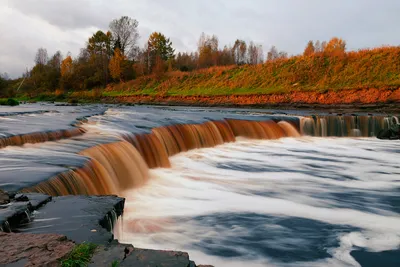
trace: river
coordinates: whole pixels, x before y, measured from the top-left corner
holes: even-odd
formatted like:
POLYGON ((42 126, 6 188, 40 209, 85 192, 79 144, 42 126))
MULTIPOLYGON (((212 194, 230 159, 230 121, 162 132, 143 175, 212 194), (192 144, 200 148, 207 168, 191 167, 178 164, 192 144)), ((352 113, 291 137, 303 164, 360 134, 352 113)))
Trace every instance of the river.
POLYGON ((49 104, 35 104, 0 109, 0 127, 3 147, 0 151, 0 188, 9 191, 39 192, 55 195, 80 194, 116 194, 126 197, 125 213, 114 229, 115 236, 119 241, 146 248, 188 251, 193 261, 219 266, 399 266, 400 254, 400 141, 378 140, 375 136, 378 131, 399 122, 397 117, 380 114, 331 114, 326 112, 167 107, 92 105, 74 107, 49 104))

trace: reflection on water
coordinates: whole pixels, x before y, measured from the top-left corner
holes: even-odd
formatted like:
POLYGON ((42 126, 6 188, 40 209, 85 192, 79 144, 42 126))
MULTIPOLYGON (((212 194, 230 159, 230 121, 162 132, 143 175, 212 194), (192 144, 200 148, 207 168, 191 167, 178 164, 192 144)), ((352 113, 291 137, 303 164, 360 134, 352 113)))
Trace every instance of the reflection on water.
MULTIPOLYGON (((125 192, 127 198, 125 214, 116 234, 120 241, 129 242, 138 247, 161 249, 175 249, 187 251, 196 262, 212 264, 219 266, 323 266, 360 266, 350 252, 363 249, 373 252, 398 249, 400 242, 400 218, 399 214, 400 194, 400 155, 395 142, 383 142, 373 139, 362 139, 312 138, 305 137, 297 139, 289 138, 272 141, 253 141, 243 140, 214 148, 195 150, 171 157, 171 169, 157 169, 151 171, 152 179, 145 187, 125 192)), ((389 262, 385 266, 394 266, 389 262)))

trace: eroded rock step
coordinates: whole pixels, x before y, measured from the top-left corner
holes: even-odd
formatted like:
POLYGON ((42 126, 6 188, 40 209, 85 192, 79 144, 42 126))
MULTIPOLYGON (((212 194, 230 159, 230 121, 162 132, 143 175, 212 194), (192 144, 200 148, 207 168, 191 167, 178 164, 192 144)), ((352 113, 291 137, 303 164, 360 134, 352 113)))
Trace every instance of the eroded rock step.
POLYGON ((182 252, 141 249, 135 248, 130 245, 125 245, 114 242, 107 246, 98 248, 93 257, 92 262, 88 267, 106 267, 113 266, 112 264, 118 263, 120 267, 126 266, 145 267, 152 266, 175 267, 196 267, 194 262, 190 261, 188 253, 182 252))
POLYGON ((32 221, 17 228, 14 232, 33 233, 41 234, 44 233, 53 233, 67 236, 71 240, 77 243, 90 242, 97 244, 106 244, 113 239, 112 229, 114 221, 122 214, 125 200, 116 196, 64 196, 62 197, 53 197, 51 202, 47 203, 44 207, 33 213, 32 221))
POLYGON ((10 232, 18 225, 25 223, 29 223, 31 219, 31 212, 39 208, 44 205, 51 200, 51 197, 46 195, 33 193, 12 195, 11 194, 11 198, 6 192, 0 191, 0 231, 10 232))

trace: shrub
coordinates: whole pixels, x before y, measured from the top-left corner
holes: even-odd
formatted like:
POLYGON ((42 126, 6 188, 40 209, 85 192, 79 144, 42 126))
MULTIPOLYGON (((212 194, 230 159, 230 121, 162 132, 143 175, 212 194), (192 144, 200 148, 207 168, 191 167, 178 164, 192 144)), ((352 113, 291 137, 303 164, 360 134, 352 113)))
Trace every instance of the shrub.
POLYGON ((8 99, 0 99, 0 105, 15 106, 19 105, 19 101, 15 100, 15 99, 10 98, 8 99))

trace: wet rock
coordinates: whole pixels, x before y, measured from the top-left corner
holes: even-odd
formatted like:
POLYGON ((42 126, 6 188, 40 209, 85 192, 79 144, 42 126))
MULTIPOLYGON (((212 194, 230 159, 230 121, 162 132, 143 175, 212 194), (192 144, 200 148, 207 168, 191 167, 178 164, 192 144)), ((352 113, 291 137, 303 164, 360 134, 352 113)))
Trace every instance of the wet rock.
POLYGON ((51 197, 46 195, 33 193, 26 194, 18 194, 14 196, 10 196, 10 203, 0 206, 0 230, 7 232, 10 232, 14 228, 23 223, 29 222, 31 218, 30 213, 40 207, 46 203, 51 200, 51 197))
POLYGON ((59 260, 67 255, 73 248, 75 244, 67 239, 65 236, 54 234, 24 234, 4 233, 0 232, 0 266, 59 266, 59 260))
POLYGON ((391 129, 386 129, 382 130, 378 133, 377 138, 380 139, 396 140, 400 139, 400 125, 395 125, 390 128, 391 129))
POLYGON ((0 205, 8 204, 10 202, 10 198, 8 194, 0 189, 0 205))
POLYGON ((26 195, 22 194, 16 194, 14 200, 18 202, 25 202, 29 201, 28 197, 26 195))
POLYGON ((24 196, 26 196, 28 199, 31 205, 31 209, 34 210, 36 210, 44 205, 50 201, 51 201, 52 197, 50 196, 38 193, 25 193, 24 196))
POLYGON ((97 244, 106 244, 114 239, 111 232, 113 225, 118 216, 122 214, 125 199, 114 196, 66 196, 62 197, 53 197, 51 201, 37 211, 31 222, 22 226, 16 230, 31 233, 54 233, 64 235, 70 239, 78 243, 87 242, 91 242, 97 244))
POLYGON ((31 206, 29 202, 10 202, 5 209, 0 209, 0 231, 10 232, 14 226, 24 222, 28 219, 28 214, 31 208, 31 206))
POLYGON ((92 259, 92 263, 88 266, 97 267, 107 267, 112 266, 113 262, 118 262, 120 267, 128 266, 143 267, 152 266, 175 267, 195 267, 196 265, 189 260, 189 255, 184 252, 141 249, 135 248, 130 245, 125 245, 114 242, 108 246, 99 248, 95 253, 92 259), (126 254, 126 249, 129 252, 126 254))
POLYGON ((355 259, 361 266, 366 267, 384 266, 387 267, 396 267, 400 266, 400 251, 399 249, 395 250, 378 252, 372 252, 362 249, 359 250, 351 251, 350 255, 355 258, 355 259))

